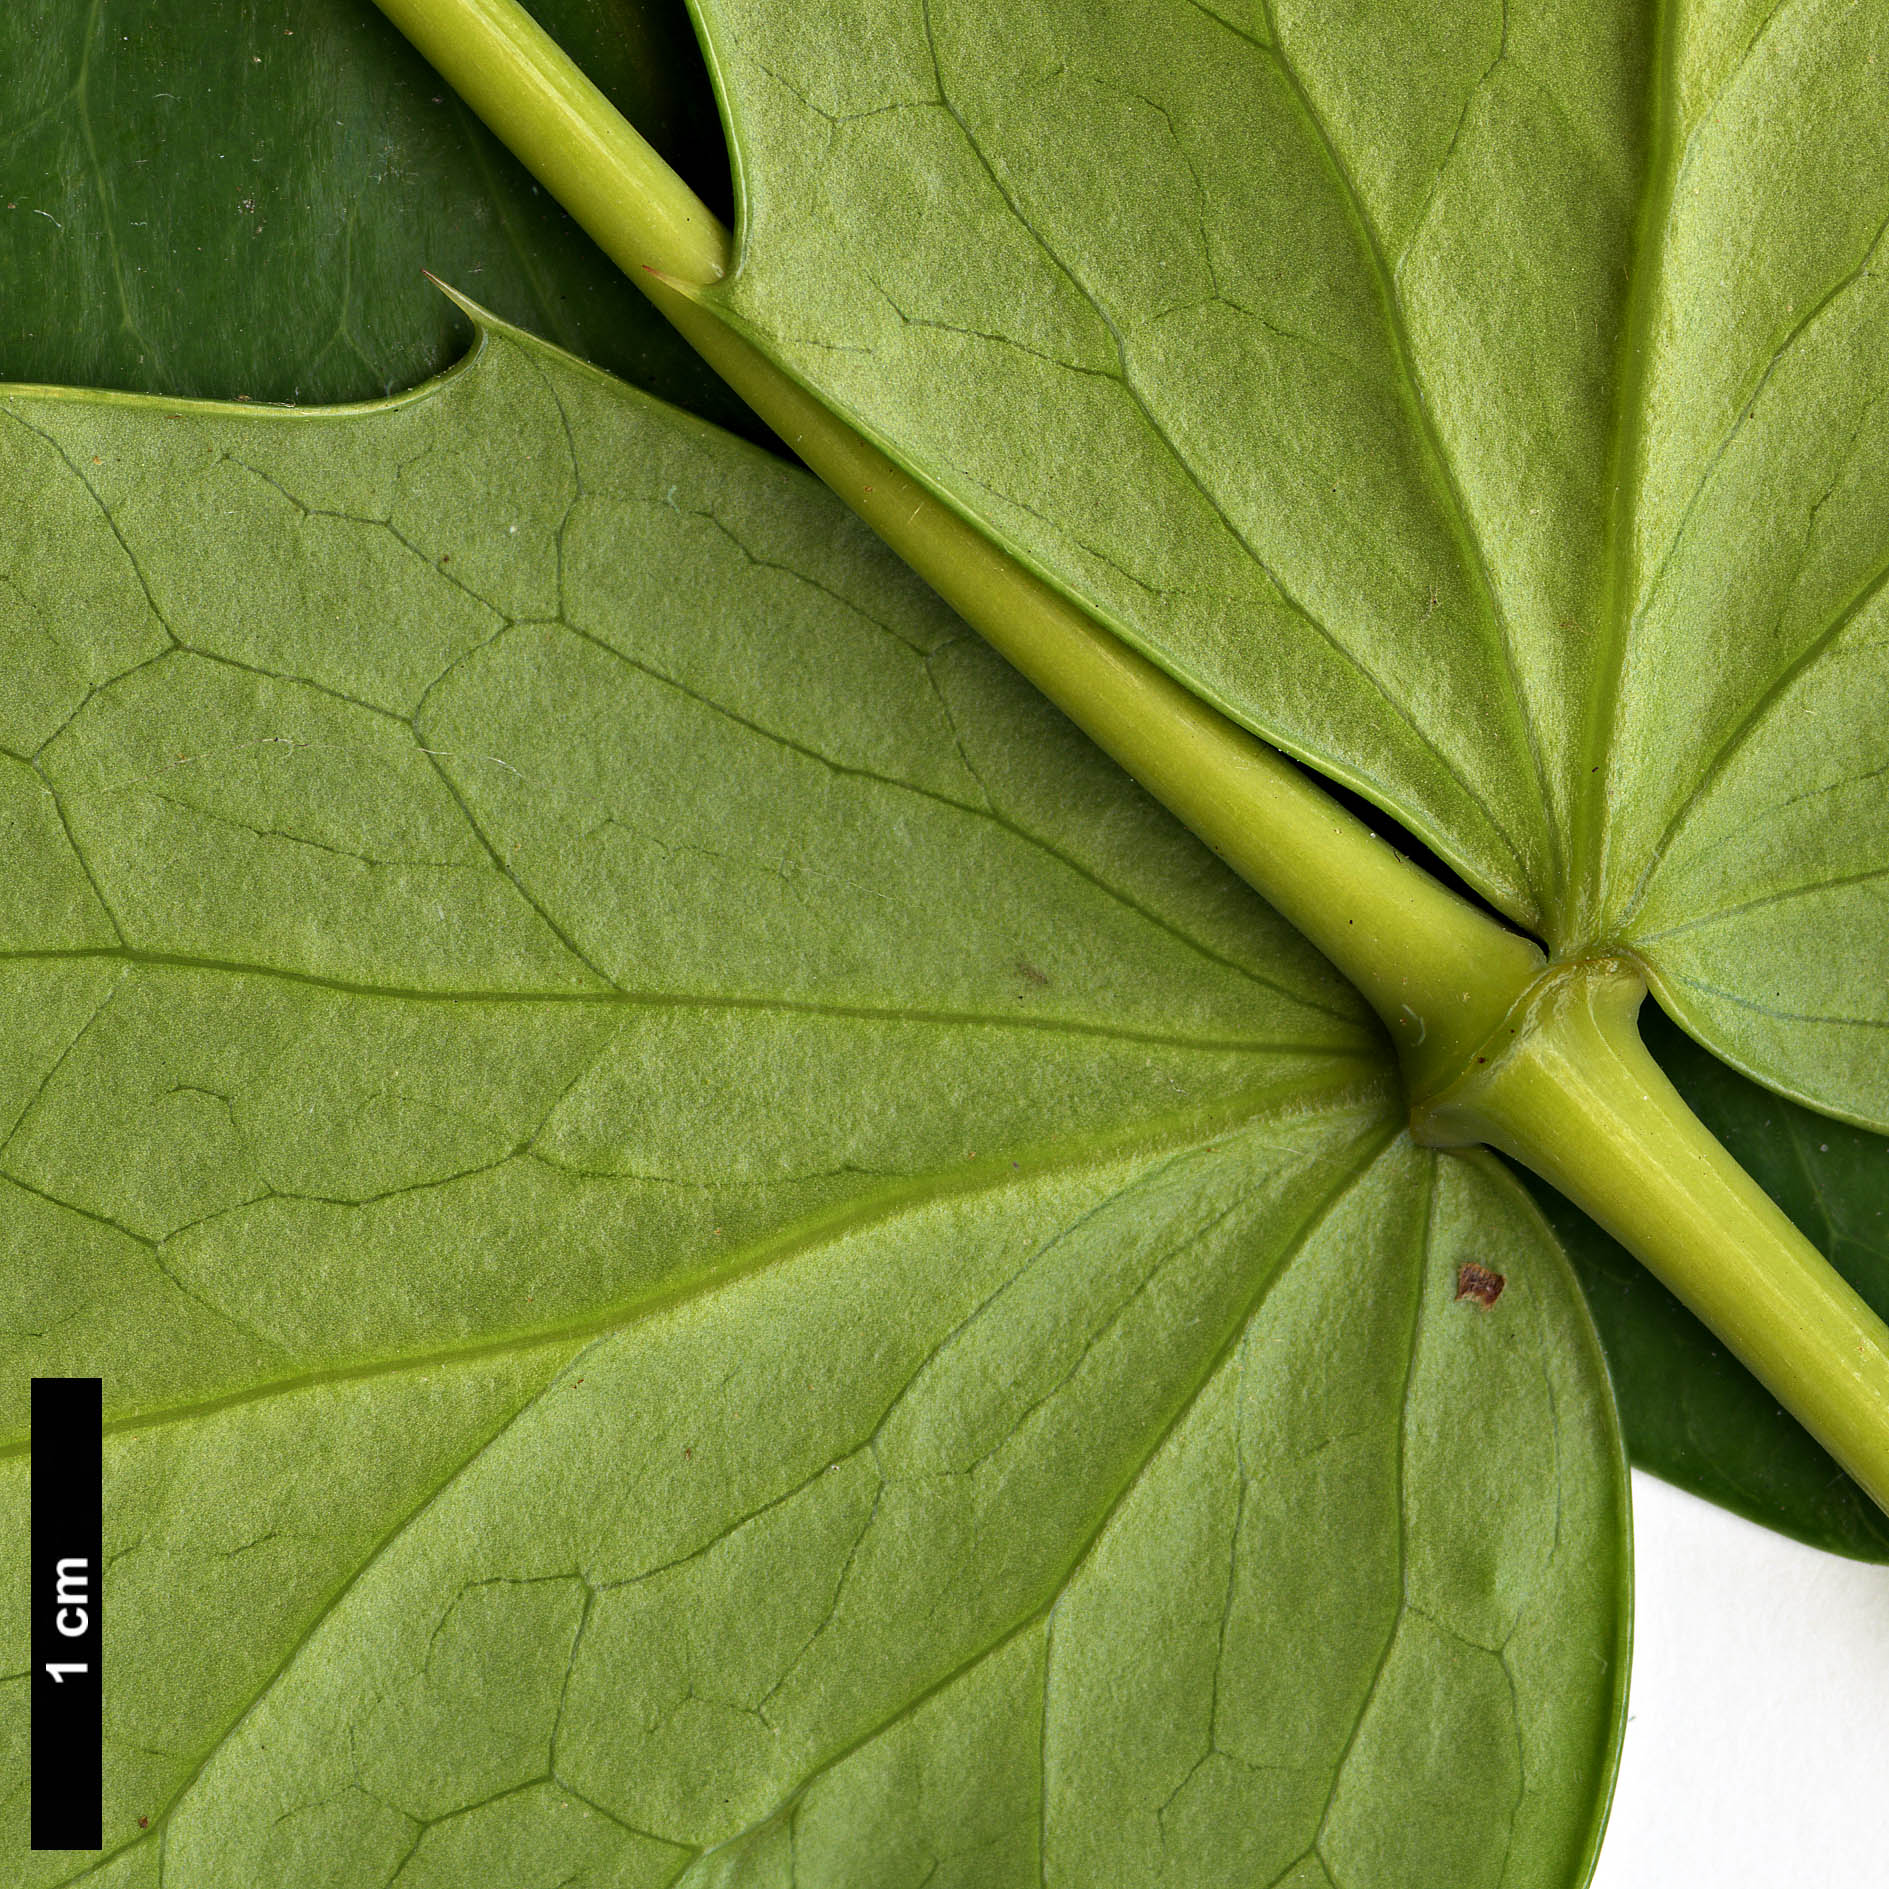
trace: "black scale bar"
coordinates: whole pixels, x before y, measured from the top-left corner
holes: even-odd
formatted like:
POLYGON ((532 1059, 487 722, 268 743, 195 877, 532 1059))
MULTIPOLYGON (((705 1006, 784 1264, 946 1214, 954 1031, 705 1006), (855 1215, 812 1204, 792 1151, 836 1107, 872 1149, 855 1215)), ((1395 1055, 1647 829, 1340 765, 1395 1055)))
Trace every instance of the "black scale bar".
POLYGON ((99 1378, 33 1378, 31 1386, 31 1844, 38 1849, 98 1849, 102 1844, 101 1776, 102 1760, 101 1611, 102 1593, 102 1384, 99 1378))

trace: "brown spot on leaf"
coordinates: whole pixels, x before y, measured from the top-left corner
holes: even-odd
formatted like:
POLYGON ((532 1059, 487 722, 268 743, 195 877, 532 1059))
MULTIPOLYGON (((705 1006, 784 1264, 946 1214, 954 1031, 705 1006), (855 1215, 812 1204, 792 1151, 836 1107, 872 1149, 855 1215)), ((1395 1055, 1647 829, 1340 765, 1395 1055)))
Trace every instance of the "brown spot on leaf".
POLYGON ((1505 1276, 1474 1262, 1466 1262, 1458 1268, 1456 1300, 1470 1298, 1485 1309, 1493 1305, 1502 1292, 1506 1283, 1505 1276))
POLYGON ((1017 973, 1027 982, 1033 986, 1044 987, 1051 981, 1046 974, 1028 960, 1020 957, 1016 962, 1017 973))

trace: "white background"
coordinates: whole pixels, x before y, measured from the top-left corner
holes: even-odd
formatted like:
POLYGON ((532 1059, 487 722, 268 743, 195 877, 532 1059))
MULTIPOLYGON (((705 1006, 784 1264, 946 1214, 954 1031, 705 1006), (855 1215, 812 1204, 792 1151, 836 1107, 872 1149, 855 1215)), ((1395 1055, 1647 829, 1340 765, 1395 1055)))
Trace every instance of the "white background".
POLYGON ((1633 1476, 1636 1572, 1635 1635, 1630 1714, 1613 1814, 1592 1889, 1866 1889, 1889 1883, 1889 1567, 1863 1565, 1803 1548, 1637 1472, 1633 1476))

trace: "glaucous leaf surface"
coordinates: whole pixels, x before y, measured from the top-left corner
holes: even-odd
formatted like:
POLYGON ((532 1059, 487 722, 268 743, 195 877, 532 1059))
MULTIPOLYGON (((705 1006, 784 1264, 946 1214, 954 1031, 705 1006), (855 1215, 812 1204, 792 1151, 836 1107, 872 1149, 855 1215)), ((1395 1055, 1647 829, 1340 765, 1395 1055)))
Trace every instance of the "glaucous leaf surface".
POLYGON ((1641 1, 1054 0, 1022 10, 977 0, 852 0, 808 10, 761 0, 695 0, 731 118, 742 212, 740 268, 717 300, 753 337, 987 530, 1229 713, 1395 814, 1501 907, 1564 951, 1631 949, 1669 1012, 1724 1059, 1782 1092, 1879 1129, 1889 1126, 1889 717, 1857 710, 1888 693, 1889 279, 1879 265, 1889 216, 1889 4, 1878 0, 1656 7, 1641 1))
POLYGON ((5 1611, 6 1877, 151 1886, 979 1883, 1579 1883, 1597 1838, 1625 1694, 1626 1489, 1605 1372, 1572 1273, 1502 1168, 1408 1143, 1377 1031, 1317 957, 997 661, 802 474, 497 327, 464 367, 402 400, 328 415, 26 391, 0 418, 9 624, 0 827, 10 885, 0 980, 6 1528, 24 1527, 28 1372, 102 1372, 109 1411, 107 1857, 26 1850, 19 1596, 5 1611), (1507 1279, 1489 1307, 1457 1293, 1469 1262, 1507 1279))
MULTIPOLYGON (((0 378, 308 404, 379 397, 441 371, 465 351, 466 324, 423 278, 426 269, 477 294, 484 303, 636 383, 758 435, 754 420, 373 7, 348 0, 200 0, 157 8, 135 0, 44 0, 0 12, 0 378)), ((726 152, 690 25, 678 0, 538 0, 536 10, 615 102, 712 201, 727 195, 726 152)))

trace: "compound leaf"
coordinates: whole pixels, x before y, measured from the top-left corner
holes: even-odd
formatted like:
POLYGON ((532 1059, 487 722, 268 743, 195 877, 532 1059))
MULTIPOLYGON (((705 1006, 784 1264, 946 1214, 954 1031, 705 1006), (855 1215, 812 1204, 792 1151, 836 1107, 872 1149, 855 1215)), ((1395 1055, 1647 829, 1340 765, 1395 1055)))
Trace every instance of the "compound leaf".
MULTIPOLYGON (((23 1784, 4 1803, 9 1878, 188 1885, 977 1881, 1580 1882, 1598 1838, 1624 1699, 1625 1481, 1603 1364, 1560 1249, 1499 1165, 1409 1144, 1378 1032, 1318 959, 968 634, 802 475, 495 324, 463 367, 397 401, 331 414, 18 392, 1 419, 17 632, 8 654, 7 864, 19 884, 0 970, 0 1266, 12 1402, 0 1500, 24 1527, 26 1372, 101 1372, 107 1385, 108 1801, 104 1860, 26 1849, 23 1784)), ((26 1653, 15 1641, 0 1706, 22 1740, 26 1653)))
MULTIPOLYGON (((728 423, 741 416, 631 293, 378 19, 338 0, 288 0, 263 23, 214 1, 162 29, 113 7, 11 16, 17 106, 0 135, 10 158, 3 365, 22 378, 105 380, 149 390, 341 397, 378 392, 446 362, 461 346, 457 317, 417 279, 426 263, 477 285, 485 298, 610 366, 728 423), (233 161, 248 160, 270 212, 252 220, 225 187, 233 161)), ((1874 1554, 1877 1536, 1857 1498, 1751 1381, 1577 1214, 1552 1208, 1597 1301, 1630 1443, 1639 1459, 1694 1488, 1824 1544, 1874 1554)), ((545 0, 540 17, 710 200, 720 201, 724 159, 705 85, 678 10, 657 0, 545 0)), ((1818 1182, 1847 1225, 1872 1225, 1885 1197, 1866 1161, 1818 1182)), ((31 746, 54 664, 17 679, 0 734, 31 746)), ((1401 15, 1387 23, 1405 66, 1440 84, 1467 40, 1444 33, 1417 62, 1401 15)), ((1681 1048, 1674 1072, 1699 1105, 1736 1083, 1681 1048)), ((11 887, 28 936, 34 900, 70 900, 73 887, 43 883, 44 859, 11 887)), ((1753 1121, 1792 1120, 1788 1106, 1753 1088, 1741 1108, 1753 1121)), ((1436 100, 1404 85, 1395 109, 1420 119, 1436 100)), ((1662 941, 1670 957, 1709 931, 1698 925, 1662 941)), ((1427 635, 1443 610, 1442 590, 1418 614, 1427 635)), ((1611 306, 1615 285, 1588 284, 1588 300, 1611 306)), ((1157 122, 1128 99, 1124 125, 1157 122)), ((1837 1246, 1844 1266, 1868 1242, 1837 1246)), ((1554 321, 1552 297, 1527 318, 1554 321)), ((1139 506, 1111 529, 1136 529, 1139 506)), ((1849 1270, 1871 1291, 1868 1263, 1849 1270)), ((29 797, 18 817, 44 818, 29 797)), ((119 608, 103 594, 84 607, 119 608)))

